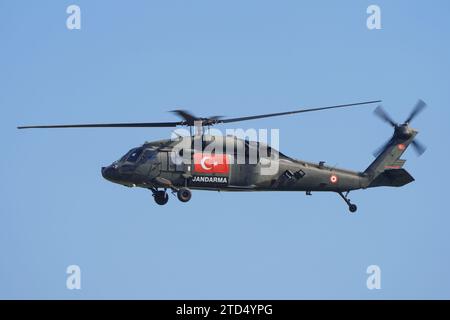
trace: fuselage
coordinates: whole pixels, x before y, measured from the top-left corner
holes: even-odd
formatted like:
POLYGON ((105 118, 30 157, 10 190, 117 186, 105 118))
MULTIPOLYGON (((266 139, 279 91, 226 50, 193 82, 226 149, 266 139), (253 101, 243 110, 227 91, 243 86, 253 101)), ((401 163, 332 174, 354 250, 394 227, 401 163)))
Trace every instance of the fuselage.
POLYGON ((134 186, 151 189, 174 187, 186 187, 192 189, 229 191, 348 191, 367 187, 370 181, 364 173, 330 167, 320 163, 314 163, 293 159, 262 143, 257 144, 231 136, 217 136, 213 137, 215 144, 225 146, 220 150, 208 148, 208 143, 204 143, 204 137, 190 137, 192 143, 181 150, 177 147, 181 140, 164 140, 146 143, 140 147, 132 149, 119 160, 107 167, 102 169, 102 174, 107 180, 130 187, 134 186), (196 144, 194 139, 202 139, 202 143, 196 144), (234 144, 230 149, 229 144, 234 144))

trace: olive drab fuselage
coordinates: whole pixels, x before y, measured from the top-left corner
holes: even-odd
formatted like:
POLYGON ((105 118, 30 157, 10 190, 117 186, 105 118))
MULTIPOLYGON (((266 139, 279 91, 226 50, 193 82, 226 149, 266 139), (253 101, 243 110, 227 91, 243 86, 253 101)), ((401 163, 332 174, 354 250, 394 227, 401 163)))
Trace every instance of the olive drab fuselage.
MULTIPOLYGON (((321 163, 317 164, 293 159, 261 143, 257 146, 259 150, 265 149, 264 156, 256 152, 257 156, 252 162, 248 156, 253 145, 246 140, 230 136, 214 136, 215 142, 222 140, 224 144, 243 145, 243 148, 232 148, 230 153, 225 147, 219 154, 226 157, 226 169, 222 168, 219 172, 203 170, 212 168, 209 164, 201 168, 202 160, 196 161, 195 155, 210 156, 203 147, 205 143, 200 144, 200 151, 194 148, 189 151, 188 161, 181 161, 182 157, 175 151, 178 140, 164 140, 146 143, 140 147, 131 150, 121 159, 110 166, 102 169, 103 176, 110 181, 130 187, 134 186, 151 189, 170 187, 186 187, 193 189, 229 191, 347 191, 368 187, 370 181, 367 176, 363 173, 329 167, 321 163), (238 154, 235 150, 244 150, 244 156, 238 154)), ((192 140, 197 139, 205 140, 205 137, 192 137, 192 140)))

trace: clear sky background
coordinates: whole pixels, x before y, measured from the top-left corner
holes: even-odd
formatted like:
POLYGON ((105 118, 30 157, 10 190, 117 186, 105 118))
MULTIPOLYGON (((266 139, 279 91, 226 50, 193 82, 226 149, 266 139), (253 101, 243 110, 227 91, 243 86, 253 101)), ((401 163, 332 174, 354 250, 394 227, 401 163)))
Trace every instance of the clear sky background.
MULTIPOLYGON (((448 209, 450 112, 450 5, 448 1, 158 1, 0 1, 0 143, 2 151, 0 162, 0 298, 98 298, 201 299, 220 298, 288 299, 313 298, 450 298, 450 213, 448 209), (155 204, 148 190, 126 188, 103 180, 99 169, 145 141, 170 137, 170 129, 89 129, 18 131, 16 125, 94 122, 169 121, 177 119, 167 111, 181 106, 199 115, 239 116, 378 99, 397 121, 404 121, 418 98, 424 99, 430 106, 412 125, 420 131, 418 138, 429 147, 420 159, 410 149, 406 154, 406 168, 417 181, 400 189, 381 188, 354 192, 350 198, 360 207, 356 215, 349 214, 346 205, 336 194, 272 193, 225 193, 196 191, 187 205, 172 197, 165 208, 155 204), (69 31, 66 27, 66 7, 72 3, 81 6, 82 30, 69 31), (78 264, 82 271, 82 290, 66 290, 66 266, 78 264), (367 30, 366 9, 372 3, 382 7, 382 30, 367 30), (366 289, 366 268, 375 263, 382 270, 381 290, 366 289)), ((238 123, 246 128, 280 128, 281 150, 289 156, 363 171, 373 159, 371 152, 392 135, 392 129, 371 115, 375 106, 238 123)))

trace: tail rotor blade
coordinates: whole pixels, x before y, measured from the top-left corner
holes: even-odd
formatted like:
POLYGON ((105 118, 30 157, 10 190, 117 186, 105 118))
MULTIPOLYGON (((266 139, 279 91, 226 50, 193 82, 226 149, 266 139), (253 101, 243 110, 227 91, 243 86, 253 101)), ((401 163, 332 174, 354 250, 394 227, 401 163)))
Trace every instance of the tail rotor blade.
POLYGON ((415 139, 412 143, 412 145, 417 154, 420 156, 427 150, 426 146, 416 140, 415 139))
POLYGON ((419 113, 423 111, 424 107, 425 109, 427 105, 426 104, 424 101, 419 99, 412 111, 410 115, 405 122, 405 123, 409 124, 419 113))
POLYGON ((375 109, 374 114, 384 121, 390 124, 391 126, 396 127, 397 125, 387 113, 381 106, 379 106, 375 109))

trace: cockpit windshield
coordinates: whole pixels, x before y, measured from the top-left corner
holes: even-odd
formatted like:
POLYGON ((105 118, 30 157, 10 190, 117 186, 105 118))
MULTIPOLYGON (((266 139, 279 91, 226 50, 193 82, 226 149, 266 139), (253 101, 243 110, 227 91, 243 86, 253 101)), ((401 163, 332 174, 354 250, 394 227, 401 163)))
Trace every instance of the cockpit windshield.
POLYGON ((134 162, 141 161, 151 160, 157 157, 157 151, 153 149, 145 149, 142 147, 138 147, 140 148, 135 148, 131 150, 122 157, 118 162, 124 162, 124 161, 129 162, 136 163, 134 162))
POLYGON ((139 158, 143 151, 143 148, 135 148, 137 149, 132 149, 124 158, 126 157, 126 161, 129 162, 136 162, 139 158))

